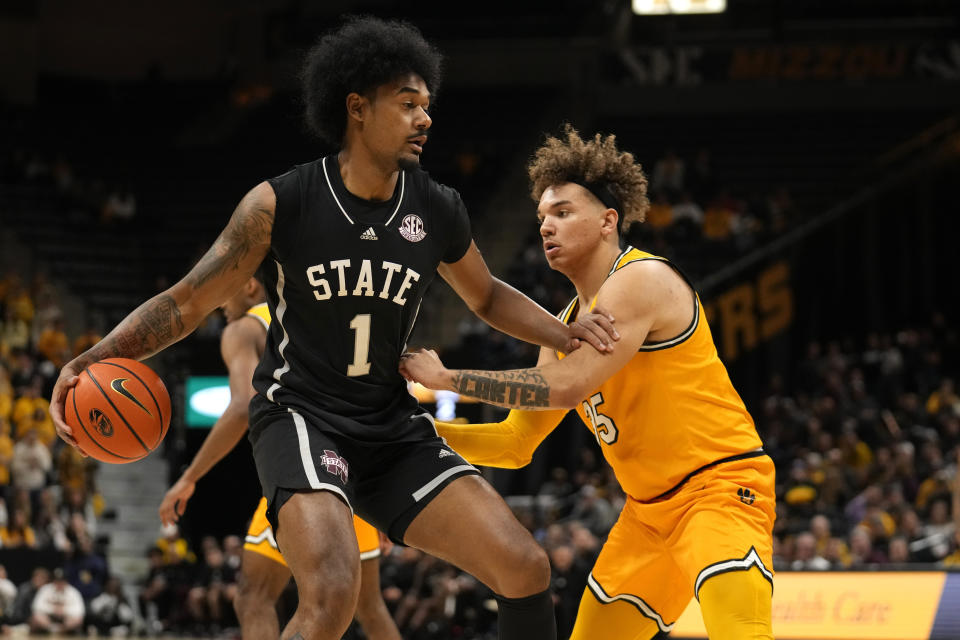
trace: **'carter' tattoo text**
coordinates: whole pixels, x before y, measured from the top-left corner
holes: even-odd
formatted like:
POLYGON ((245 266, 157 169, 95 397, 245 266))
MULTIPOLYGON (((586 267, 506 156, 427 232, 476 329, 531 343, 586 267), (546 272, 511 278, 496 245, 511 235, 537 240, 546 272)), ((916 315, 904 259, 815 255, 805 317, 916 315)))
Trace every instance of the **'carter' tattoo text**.
POLYGON ((455 373, 452 385, 458 393, 476 398, 489 403, 517 408, 549 407, 550 387, 543 376, 537 371, 529 372, 521 370, 497 372, 487 372, 466 370, 455 373))

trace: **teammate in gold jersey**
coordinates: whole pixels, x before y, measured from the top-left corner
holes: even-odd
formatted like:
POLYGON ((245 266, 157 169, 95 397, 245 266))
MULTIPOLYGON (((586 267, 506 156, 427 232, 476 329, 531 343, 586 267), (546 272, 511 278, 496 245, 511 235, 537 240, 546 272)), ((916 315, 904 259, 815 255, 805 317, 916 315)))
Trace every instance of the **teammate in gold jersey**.
MULTIPOLYGON (((248 428, 248 403, 253 394, 252 377, 263 351, 270 318, 262 285, 256 278, 252 278, 221 307, 228 322, 221 335, 221 354, 229 374, 231 400, 223 415, 218 419, 188 468, 167 492, 159 508, 160 517, 164 524, 175 522, 183 515, 187 502, 194 492, 196 483, 236 445, 248 428)), ((280 636, 279 623, 275 605, 291 577, 291 573, 279 549, 265 514, 267 501, 262 498, 251 520, 246 538, 241 566, 239 591, 234 604, 244 640, 272 640, 280 636)), ((355 616, 367 637, 373 640, 400 640, 400 634, 385 605, 380 589, 379 569, 380 535, 373 526, 354 516, 354 523, 361 559, 361 586, 355 616)))
POLYGON ((642 221, 648 206, 645 175, 631 154, 617 150, 615 136, 596 136, 586 141, 569 125, 561 138, 549 137, 528 166, 546 260, 572 281, 578 294, 560 316, 566 323, 588 314, 615 325, 618 338, 611 353, 580 349, 565 356, 542 348, 536 368, 507 371, 447 370, 433 351, 420 350, 404 356, 400 372, 430 388, 449 390, 513 410, 502 423, 464 425, 437 423, 439 432, 455 450, 474 464, 515 468, 527 464, 539 443, 559 424, 569 408, 575 408, 593 434, 628 497, 589 576, 571 638, 575 640, 648 639, 670 630, 693 596, 699 599, 706 630, 712 640, 771 638, 772 530, 775 516, 774 465, 763 449, 755 425, 720 361, 699 299, 690 282, 668 260, 619 244, 622 221, 642 221))

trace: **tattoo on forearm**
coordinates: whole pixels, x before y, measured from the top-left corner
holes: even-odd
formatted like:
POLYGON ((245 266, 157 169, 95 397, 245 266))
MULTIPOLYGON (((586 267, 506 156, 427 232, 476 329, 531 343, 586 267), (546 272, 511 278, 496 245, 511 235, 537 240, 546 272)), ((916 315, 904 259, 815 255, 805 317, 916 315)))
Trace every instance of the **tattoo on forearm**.
POLYGON ((228 271, 238 269, 241 261, 254 247, 269 242, 274 217, 274 213, 263 207, 245 200, 238 207, 226 227, 210 248, 198 262, 187 276, 187 280, 191 286, 198 287, 211 279, 228 271))
POLYGON ((184 329, 180 308, 170 295, 161 295, 147 303, 130 318, 130 322, 121 325, 109 336, 94 347, 90 352, 91 362, 110 357, 122 357, 137 358, 149 355, 164 348, 182 336, 184 329))
POLYGON ((457 392, 489 403, 518 408, 549 407, 550 386, 538 369, 526 369, 507 371, 488 371, 462 370, 454 374, 453 385, 457 392))

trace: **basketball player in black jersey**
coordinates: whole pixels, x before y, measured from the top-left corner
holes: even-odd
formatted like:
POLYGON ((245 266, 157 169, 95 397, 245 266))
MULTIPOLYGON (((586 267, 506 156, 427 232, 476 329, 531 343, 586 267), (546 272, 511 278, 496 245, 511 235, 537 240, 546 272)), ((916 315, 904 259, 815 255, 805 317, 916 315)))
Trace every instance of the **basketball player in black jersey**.
POLYGON ((66 391, 86 365, 106 357, 146 358, 191 333, 200 322, 258 270, 265 282, 272 319, 264 353, 253 378, 256 395, 250 405, 250 437, 271 523, 298 587, 299 607, 281 635, 285 638, 338 639, 350 623, 358 593, 360 564, 351 511, 401 543, 418 548, 474 575, 498 594, 500 639, 543 640, 556 638, 547 555, 488 483, 437 436, 432 419, 411 396, 397 368, 425 290, 438 272, 474 312, 493 327, 526 341, 569 353, 583 340, 606 352, 614 334, 609 319, 597 313, 570 327, 491 274, 471 238, 467 212, 457 192, 432 180, 418 165, 432 120, 427 109, 439 83, 441 56, 411 24, 356 17, 321 38, 309 52, 302 72, 307 124, 340 152, 305 164, 257 185, 244 197, 213 246, 182 280, 137 308, 98 344, 63 367, 52 395, 51 412, 61 439, 76 446, 62 413, 66 391))

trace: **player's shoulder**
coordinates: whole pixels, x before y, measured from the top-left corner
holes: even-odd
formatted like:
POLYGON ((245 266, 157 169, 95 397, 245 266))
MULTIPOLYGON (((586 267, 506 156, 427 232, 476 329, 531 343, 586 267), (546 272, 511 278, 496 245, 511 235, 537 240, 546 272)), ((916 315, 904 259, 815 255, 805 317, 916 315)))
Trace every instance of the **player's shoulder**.
POLYGON ((323 172, 323 164, 325 155, 308 161, 296 163, 287 167, 285 170, 264 180, 275 187, 291 183, 298 184, 302 181, 309 182, 312 175, 323 172))
POLYGON ((683 298, 690 299, 681 294, 694 290, 692 284, 675 264, 665 258, 637 250, 629 250, 621 254, 601 288, 599 299, 608 301, 613 297, 629 302, 632 308, 647 307, 651 306, 664 308, 678 302, 683 298), (635 295, 639 291, 644 295, 635 295))
POLYGON ((266 334, 266 328, 261 319, 252 315, 245 315, 228 323, 223 329, 221 333, 221 344, 225 346, 234 346, 242 344, 246 342, 257 342, 266 334))
POLYGON ((431 203, 438 204, 442 207, 457 207, 462 206, 462 199, 458 190, 435 179, 429 172, 422 168, 417 168, 406 172, 413 187, 421 197, 426 197, 431 203))

